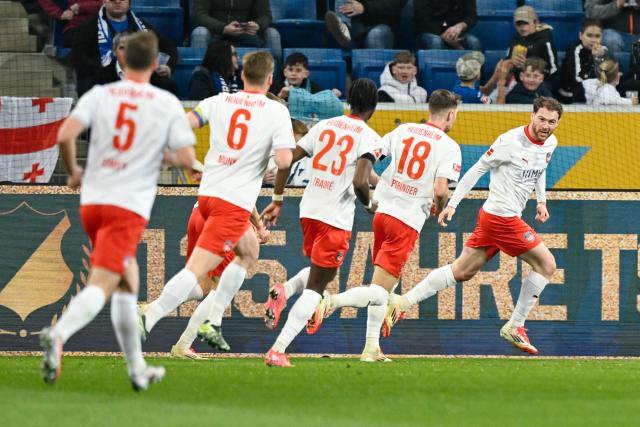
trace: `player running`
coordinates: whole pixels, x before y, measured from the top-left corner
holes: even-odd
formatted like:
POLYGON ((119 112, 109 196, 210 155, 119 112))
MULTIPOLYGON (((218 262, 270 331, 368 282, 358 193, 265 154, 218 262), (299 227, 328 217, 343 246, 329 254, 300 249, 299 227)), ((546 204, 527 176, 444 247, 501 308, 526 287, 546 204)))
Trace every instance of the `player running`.
MULTIPOLYGON (((248 221, 258 196, 270 153, 274 150, 274 159, 278 168, 277 179, 286 180, 292 157, 291 150, 295 147, 290 116, 286 107, 277 102, 268 99, 265 95, 272 82, 274 63, 270 53, 259 51, 244 55, 242 75, 245 90, 234 94, 222 94, 202 100, 188 116, 191 127, 200 127, 210 123, 210 149, 207 154, 198 198, 199 210, 205 222, 203 230, 185 267, 168 282, 156 304, 141 316, 141 326, 145 334, 163 317, 180 305, 203 277, 221 263, 230 251, 234 250, 237 256, 222 273, 216 292, 209 294, 202 302, 208 309, 208 320, 202 326, 208 343, 225 351, 229 350, 220 329, 223 312, 241 286, 247 271, 258 259, 259 245, 255 232, 248 221)), ((283 199, 282 193, 274 194, 274 200, 281 206, 283 199)), ((272 215, 276 221, 280 213, 278 208, 272 215)))
MULTIPOLYGON (((298 144, 293 155, 293 162, 305 157, 311 157, 312 170, 310 181, 305 190, 300 205, 300 215, 303 234, 303 253, 311 259, 311 266, 307 286, 289 312, 288 318, 274 345, 268 352, 265 359, 266 365, 287 367, 292 366, 284 352, 312 315, 326 286, 335 276, 338 268, 342 263, 348 250, 354 216, 356 195, 371 213, 374 209, 369 194, 369 175, 380 149, 380 137, 366 123, 375 111, 377 100, 377 88, 370 79, 359 79, 353 82, 348 99, 352 113, 319 122, 298 144)), ((267 226, 276 223, 279 206, 274 202, 265 209, 263 217, 267 226)), ((276 178, 274 193, 279 194, 283 191, 286 177, 276 178)))
POLYGON ((535 355, 539 352, 530 342, 524 327, 525 320, 556 269, 555 258, 533 229, 520 218, 528 199, 534 189, 537 197, 536 220, 542 224, 550 218, 546 205, 546 170, 558 142, 553 133, 559 123, 563 110, 562 105, 553 98, 541 97, 534 100, 530 123, 511 130, 501 135, 473 167, 462 178, 447 206, 437 219, 444 228, 452 218, 459 203, 488 170, 491 174, 489 197, 479 212, 477 225, 459 257, 451 264, 434 270, 414 288, 404 295, 391 297, 385 323, 387 330, 413 305, 456 283, 470 280, 487 261, 500 251, 521 259, 531 265, 533 271, 524 279, 516 306, 509 321, 501 328, 500 335, 522 351, 535 355))
POLYGON ((52 328, 43 330, 40 341, 43 349, 42 375, 45 381, 51 384, 60 376, 62 345, 76 332, 88 324, 102 309, 107 299, 111 296, 111 318, 118 342, 125 358, 132 385, 135 390, 146 390, 150 383, 161 381, 165 368, 148 366, 143 358, 136 316, 136 305, 139 283, 139 271, 136 259, 136 250, 150 214, 155 197, 157 181, 165 147, 173 151, 167 157, 177 166, 192 167, 195 157, 194 148, 195 138, 180 102, 170 93, 150 85, 149 80, 157 65, 158 39, 152 32, 140 32, 130 36, 125 49, 125 80, 104 86, 96 86, 81 98, 72 113, 59 129, 58 140, 69 176, 69 185, 74 189, 82 185, 80 195, 80 218, 92 244, 91 265, 87 286, 71 301, 66 311, 52 328), (88 127, 92 129, 87 164, 87 170, 83 173, 76 160, 75 143, 77 136, 88 127))
POLYGON ((374 242, 373 249, 374 272, 371 285, 352 288, 337 295, 325 294, 314 315, 312 322, 320 324, 325 316, 339 308, 347 306, 368 308, 366 343, 360 360, 365 362, 390 361, 380 350, 379 338, 389 296, 399 281, 403 267, 414 248, 424 223, 432 213, 437 214, 445 207, 449 192, 449 182, 458 181, 461 167, 461 153, 458 144, 447 135, 456 120, 459 97, 448 90, 437 90, 432 93, 429 100, 429 122, 425 124, 403 124, 382 138, 383 154, 392 156, 392 163, 381 176, 373 197, 378 205, 373 221, 374 242))

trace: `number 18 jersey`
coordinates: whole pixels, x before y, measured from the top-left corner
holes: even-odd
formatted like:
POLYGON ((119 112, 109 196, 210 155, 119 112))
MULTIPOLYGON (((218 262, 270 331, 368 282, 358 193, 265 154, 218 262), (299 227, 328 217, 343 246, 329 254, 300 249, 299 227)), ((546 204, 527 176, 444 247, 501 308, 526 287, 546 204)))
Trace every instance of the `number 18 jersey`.
POLYGON ((394 217, 420 232, 428 216, 434 195, 434 182, 436 177, 446 178, 451 181, 458 181, 461 167, 461 152, 458 144, 441 129, 429 124, 406 124, 400 126, 382 138, 383 153, 392 157, 392 161, 382 175, 373 197, 379 203, 377 211, 394 217))
POLYGON ((298 145, 308 153, 311 158, 310 179, 300 203, 300 217, 315 219, 340 229, 351 231, 353 223, 356 197, 353 184, 357 160, 362 156, 370 152, 375 158, 381 147, 379 135, 362 120, 353 116, 346 115, 321 121, 311 129, 305 137, 298 141, 298 145))

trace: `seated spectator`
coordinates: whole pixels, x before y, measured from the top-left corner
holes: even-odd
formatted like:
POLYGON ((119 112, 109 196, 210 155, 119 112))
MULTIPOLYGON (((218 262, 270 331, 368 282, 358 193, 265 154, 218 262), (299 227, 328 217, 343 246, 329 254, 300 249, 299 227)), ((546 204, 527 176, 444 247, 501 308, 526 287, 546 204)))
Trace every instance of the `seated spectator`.
POLYGON ((629 91, 633 91, 637 92, 640 91, 640 40, 633 43, 631 54, 630 67, 627 74, 623 77, 622 88, 623 93, 629 91))
POLYGON ((519 76, 519 81, 509 92, 505 98, 505 82, 499 82, 498 90, 499 90, 497 104, 532 104, 535 98, 542 96, 547 97, 552 97, 551 92, 544 83, 545 70, 546 64, 542 58, 532 57, 526 59, 519 76))
POLYGON ((418 49, 465 49, 482 51, 481 43, 477 37, 466 32, 473 27, 477 21, 476 0, 415 0, 414 7, 414 31, 417 37, 418 49))
POLYGON ((195 28, 191 34, 191 47, 206 48, 211 42, 226 41, 231 43, 235 46, 260 48, 264 47, 271 48, 276 58, 281 58, 281 47, 280 36, 276 29, 270 27, 272 20, 271 8, 268 0, 193 0, 192 24, 195 28))
MULTIPOLYGON (((153 27, 143 20, 137 17, 130 9, 129 0, 106 0, 97 15, 76 30, 73 39, 72 56, 77 79, 77 89, 79 97, 96 84, 103 68, 107 67, 115 61, 115 55, 112 48, 114 35, 127 30, 134 32, 141 31, 155 31, 153 27)), ((159 36, 159 51, 169 55, 168 63, 164 65, 159 65, 154 74, 163 77, 160 87, 177 94, 177 85, 170 78, 177 61, 177 50, 174 42, 159 36)))
POLYGON ((483 91, 479 84, 482 66, 484 65, 484 55, 480 52, 475 51, 459 58, 456 63, 456 71, 459 79, 452 91, 459 95, 463 103, 476 104, 480 103, 485 104, 491 103, 491 99, 483 91))
POLYGON ((242 82, 240 78, 238 55, 233 45, 227 42, 217 42, 209 45, 206 52, 201 65, 194 70, 189 83, 188 99, 193 100, 201 100, 222 93, 235 93, 242 88, 242 82))
POLYGON ((586 18, 600 20, 604 28, 602 37, 603 43, 608 49, 611 54, 624 51, 630 51, 632 45, 640 36, 640 7, 637 0, 586 0, 584 7, 586 18))
POLYGON ((103 4, 103 0, 70 0, 66 1, 44 0, 37 0, 46 15, 63 24, 62 35, 63 46, 69 48, 72 46, 73 35, 76 29, 83 24, 96 15, 103 4))
POLYGON ((638 105, 638 97, 627 98, 621 97, 616 88, 620 81, 621 75, 617 62, 608 58, 598 66, 598 79, 589 79, 582 82, 584 87, 586 100, 588 105, 638 105))
POLYGON ((568 104, 575 102, 583 103, 586 102, 584 91, 582 84, 584 80, 596 78, 596 67, 607 57, 607 48, 601 44, 602 34, 602 25, 599 21, 588 19, 582 23, 579 40, 567 48, 566 56, 562 64, 560 76, 560 86, 558 92, 558 99, 562 102, 568 104))
POLYGON ((398 52, 394 57, 394 60, 386 65, 380 78, 381 86, 378 92, 378 102, 413 103, 426 103, 427 99, 427 91, 423 88, 418 86, 416 78, 417 73, 416 60, 415 56, 409 51, 398 52))
POLYGON ((363 47, 369 49, 392 49, 394 45, 394 33, 398 28, 402 10, 407 0, 335 0, 335 12, 329 10, 325 16, 327 30, 342 48, 354 48, 363 47))
MULTIPOLYGON (((289 177, 286 184, 288 186, 306 186, 310 180, 311 158, 306 156, 293 164, 292 164, 289 177)), ((308 133, 309 129, 305 123, 296 119, 291 119, 295 142, 297 142, 308 133)), ((274 185, 277 167, 273 158, 270 158, 266 172, 263 178, 263 184, 274 185)), ((283 100, 279 99, 270 93, 268 93, 267 98, 279 100, 281 103, 283 100)))
POLYGON ((552 40, 552 34, 553 28, 546 24, 539 23, 537 12, 530 6, 521 6, 516 9, 513 17, 515 26, 517 33, 512 40, 507 54, 516 68, 523 69, 526 58, 537 57, 543 59, 547 65, 544 71, 545 81, 550 81, 555 77, 558 70, 557 59, 557 53, 552 40))
MULTIPOLYGON (((309 78, 310 74, 308 59, 305 55, 299 52, 294 52, 286 58, 283 70, 278 79, 275 79, 270 89, 270 92, 285 100, 288 98, 290 90, 294 88, 299 89, 303 89, 313 94, 320 92, 324 89, 309 78)), ((338 98, 341 94, 338 89, 331 89, 338 98)))

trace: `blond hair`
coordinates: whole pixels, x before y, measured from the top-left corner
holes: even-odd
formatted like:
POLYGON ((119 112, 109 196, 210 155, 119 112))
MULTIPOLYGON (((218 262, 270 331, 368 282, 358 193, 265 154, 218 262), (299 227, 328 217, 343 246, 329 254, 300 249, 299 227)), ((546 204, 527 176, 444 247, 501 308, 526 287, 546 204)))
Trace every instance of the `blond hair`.
POLYGON ((269 52, 263 51, 254 51, 243 56, 243 74, 247 83, 256 85, 260 85, 264 84, 268 76, 274 72, 274 61, 272 56, 269 52))
POLYGON ((601 85, 614 82, 618 76, 619 72, 619 67, 616 61, 611 59, 607 59, 601 63, 598 67, 598 79, 601 85))

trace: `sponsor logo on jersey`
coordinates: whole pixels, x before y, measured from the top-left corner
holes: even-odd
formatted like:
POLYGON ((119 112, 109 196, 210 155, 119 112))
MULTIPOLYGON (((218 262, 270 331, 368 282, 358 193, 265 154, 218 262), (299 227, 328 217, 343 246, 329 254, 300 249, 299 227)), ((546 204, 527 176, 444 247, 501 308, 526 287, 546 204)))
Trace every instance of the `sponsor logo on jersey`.
POLYGON ((487 156, 491 156, 494 152, 494 149, 492 148, 490 148, 486 153, 487 156))

